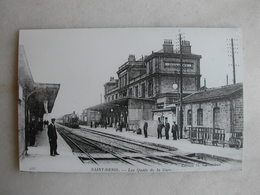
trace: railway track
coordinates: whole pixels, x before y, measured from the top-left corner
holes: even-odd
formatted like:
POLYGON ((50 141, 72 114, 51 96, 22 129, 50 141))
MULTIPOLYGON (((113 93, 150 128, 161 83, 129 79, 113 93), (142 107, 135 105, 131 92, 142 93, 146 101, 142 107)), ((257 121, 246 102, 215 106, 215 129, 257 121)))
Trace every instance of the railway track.
POLYGON ((160 147, 159 145, 149 144, 128 139, 123 138, 119 136, 109 135, 111 134, 96 131, 88 129, 80 130, 73 130, 69 128, 59 125, 58 130, 60 134, 72 149, 74 153, 76 153, 81 161, 88 164, 93 163, 99 165, 105 163, 120 163, 127 164, 133 166, 146 165, 144 166, 166 165, 164 164, 171 165, 190 167, 199 166, 217 166, 218 163, 211 161, 205 161, 188 155, 184 155, 176 152, 176 148, 170 147, 160 147))

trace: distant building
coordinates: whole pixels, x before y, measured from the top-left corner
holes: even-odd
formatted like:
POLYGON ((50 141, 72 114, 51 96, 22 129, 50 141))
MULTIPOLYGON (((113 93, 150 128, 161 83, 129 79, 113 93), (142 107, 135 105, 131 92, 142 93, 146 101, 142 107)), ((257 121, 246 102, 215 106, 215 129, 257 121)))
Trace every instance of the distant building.
POLYGON ((27 59, 24 47, 21 44, 19 47, 19 88, 18 111, 18 117, 19 121, 18 125, 19 135, 19 156, 23 157, 29 146, 33 146, 35 142, 37 131, 42 130, 43 124, 43 118, 44 114, 52 113, 51 112, 61 84, 39 83, 34 82, 27 59))
MULTIPOLYGON (((109 81, 104 85, 105 91, 105 103, 88 108, 89 110, 101 112, 101 120, 110 124, 123 123, 124 125, 128 124, 128 128, 133 129, 137 128, 141 120, 158 120, 159 117, 164 122, 166 117, 171 124, 173 121, 177 121, 176 104, 179 99, 180 67, 180 53, 175 50, 171 40, 165 40, 163 44, 163 49, 159 51, 150 53, 150 55, 136 59, 134 55, 129 55, 128 59, 124 64, 120 66, 117 72, 118 79, 111 77, 109 81), (176 84, 177 88, 173 89, 173 84, 176 84)), ((186 96, 200 89, 200 62, 201 56, 191 53, 191 46, 189 41, 183 41, 183 96, 186 96)))
POLYGON ((101 115, 100 112, 89 109, 84 109, 81 115, 81 124, 85 125, 89 125, 90 127, 91 123, 92 122, 97 122, 99 123, 101 119, 101 115))
MULTIPOLYGON (((225 136, 225 140, 227 140, 231 137, 232 133, 238 133, 242 134, 243 130, 243 87, 242 83, 237 83, 239 84, 228 85, 221 87, 202 90, 185 97, 183 100, 183 112, 184 120, 183 118, 184 125, 184 129, 187 130, 186 133, 190 133, 190 130, 200 128, 201 130, 214 131, 219 129, 224 131, 225 136)), ((212 139, 212 137, 208 140, 212 139)))

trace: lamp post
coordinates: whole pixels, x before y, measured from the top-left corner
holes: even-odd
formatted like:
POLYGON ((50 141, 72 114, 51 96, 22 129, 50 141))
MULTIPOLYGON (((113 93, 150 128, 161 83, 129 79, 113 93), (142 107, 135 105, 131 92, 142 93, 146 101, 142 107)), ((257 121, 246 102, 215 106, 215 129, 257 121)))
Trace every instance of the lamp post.
POLYGON ((113 119, 114 121, 113 112, 113 108, 111 108, 110 112, 111 110, 111 119, 110 124, 111 122, 110 127, 113 127, 113 119))
POLYGON ((183 99, 182 101, 183 91, 183 61, 182 63, 183 58, 182 43, 182 39, 181 34, 179 34, 179 38, 180 50, 180 137, 182 140, 183 136, 183 112, 182 105, 183 99))
MULTIPOLYGON (((182 106, 182 102, 181 95, 180 96, 180 107, 179 111, 180 115, 179 113, 180 119, 180 125, 179 123, 180 131, 180 138, 183 138, 182 128, 183 126, 183 121, 182 106)), ((172 86, 173 89, 176 90, 178 89, 178 84, 174 83, 172 86)), ((182 94, 181 93, 179 90, 179 94, 182 94)), ((177 104, 176 105, 177 107, 177 104)))
POLYGON ((179 36, 179 44, 180 52, 179 50, 180 58, 180 69, 179 80, 179 84, 174 83, 172 87, 175 91, 178 87, 179 85, 179 90, 180 100, 179 98, 180 104, 180 122, 179 126, 180 130, 180 137, 182 140, 183 136, 183 111, 182 107, 183 101, 183 59, 182 42, 182 37, 180 33, 179 36))

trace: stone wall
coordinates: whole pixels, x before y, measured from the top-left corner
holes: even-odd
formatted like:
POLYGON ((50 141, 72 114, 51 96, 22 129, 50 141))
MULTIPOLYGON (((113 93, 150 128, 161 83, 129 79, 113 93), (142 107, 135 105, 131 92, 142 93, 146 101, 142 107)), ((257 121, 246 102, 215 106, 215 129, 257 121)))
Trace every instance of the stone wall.
POLYGON ((213 118, 214 112, 213 113, 214 108, 218 107, 220 110, 220 119, 219 128, 224 129, 226 134, 227 134, 227 138, 229 137, 231 132, 233 131, 238 132, 243 132, 243 101, 242 97, 237 97, 237 98, 230 100, 228 99, 211 101, 200 103, 187 104, 183 106, 184 115, 183 120, 184 128, 190 127, 191 126, 187 124, 187 113, 190 108, 192 111, 192 126, 195 127, 208 127, 213 128, 213 124, 214 124, 213 118), (203 109, 203 125, 198 125, 197 122, 197 111, 199 108, 203 109))
POLYGON ((236 132, 243 132, 243 119, 244 121, 243 112, 243 100, 240 96, 240 98, 236 98, 232 100, 233 108, 233 131, 236 132))
POLYGON ((220 110, 220 119, 221 123, 218 127, 224 129, 227 133, 231 131, 230 118, 230 101, 228 100, 223 100, 219 101, 215 101, 199 103, 188 104, 184 106, 183 111, 184 116, 183 119, 184 128, 190 126, 188 125, 187 124, 187 113, 190 108, 192 111, 192 126, 195 127, 208 127, 213 128, 213 112, 214 108, 218 107, 220 110), (197 111, 200 107, 203 111, 203 125, 198 125, 197 122, 197 111))
POLYGON ((155 107, 153 102, 144 101, 132 99, 130 99, 128 105, 128 120, 129 128, 135 130, 139 127, 138 125, 140 120, 152 120, 152 111, 154 108, 155 107))

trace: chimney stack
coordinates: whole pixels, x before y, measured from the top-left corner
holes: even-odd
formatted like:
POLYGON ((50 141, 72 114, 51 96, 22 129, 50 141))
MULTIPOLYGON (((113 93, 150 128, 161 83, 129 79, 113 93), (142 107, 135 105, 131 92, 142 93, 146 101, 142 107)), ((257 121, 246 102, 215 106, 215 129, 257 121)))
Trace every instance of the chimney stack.
POLYGON ((173 47, 172 40, 169 39, 165 39, 164 41, 163 48, 163 52, 166 53, 173 53, 173 47))
POLYGON ((136 55, 130 54, 128 58, 128 62, 131 64, 135 62, 135 56, 136 55))
POLYGON ((187 41, 183 40, 182 43, 182 53, 185 54, 191 54, 191 48, 190 41, 187 41))

